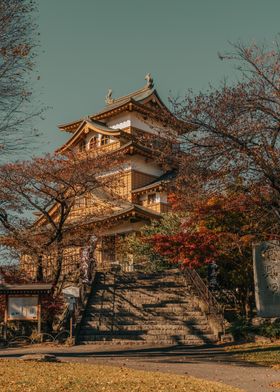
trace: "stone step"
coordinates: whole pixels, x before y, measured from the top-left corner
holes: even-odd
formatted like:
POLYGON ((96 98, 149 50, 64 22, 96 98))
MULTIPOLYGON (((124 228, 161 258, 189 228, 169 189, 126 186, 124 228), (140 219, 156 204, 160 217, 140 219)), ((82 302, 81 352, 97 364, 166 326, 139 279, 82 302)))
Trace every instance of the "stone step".
POLYGON ((154 322, 155 324, 159 324, 163 322, 165 323, 169 321, 173 323, 178 322, 180 323, 185 322, 207 320, 206 316, 199 312, 193 312, 193 314, 190 312, 184 314, 176 315, 164 314, 164 316, 160 315, 150 314, 144 313, 146 314, 137 314, 129 312, 123 313, 115 313, 112 311, 104 311, 100 310, 99 312, 92 312, 94 313, 87 312, 84 318, 85 322, 97 319, 102 319, 106 320, 110 319, 114 319, 114 322, 119 324, 124 323, 124 324, 136 322, 140 321, 141 322, 154 322))
POLYGON ((151 320, 145 320, 140 323, 135 323, 127 321, 127 323, 122 322, 124 321, 117 322, 112 325, 96 322, 98 321, 89 321, 85 323, 84 327, 89 328, 105 328, 108 330, 113 329, 111 328, 122 330, 137 330, 141 329, 145 330, 149 329, 166 330, 164 329, 178 330, 182 330, 185 328, 204 328, 209 326, 207 319, 203 320, 193 320, 186 322, 178 322, 177 324, 173 323, 172 324, 161 322, 163 323, 158 323, 151 320))
POLYGON ((94 334, 99 334, 104 332, 109 333, 127 333, 125 332, 133 333, 135 332, 140 333, 144 333, 147 335, 158 335, 159 333, 163 335, 168 334, 174 334, 174 333, 182 335, 187 334, 193 334, 194 332, 203 333, 212 333, 208 325, 203 325, 181 326, 171 326, 169 327, 165 326, 157 328, 154 326, 149 325, 143 326, 138 325, 122 326, 115 325, 111 327, 107 325, 99 325, 101 326, 96 325, 89 328, 82 328, 81 333, 85 335, 94 334))
POLYGON ((87 307, 87 311, 93 314, 104 310, 108 311, 109 310, 113 310, 117 313, 120 312, 124 312, 124 313, 133 311, 137 312, 154 314, 158 312, 171 313, 186 314, 193 313, 191 314, 197 313, 201 313, 197 306, 189 306, 185 305, 185 306, 170 304, 165 304, 161 306, 157 305, 150 306, 152 305, 130 304, 113 304, 106 303, 104 304, 92 304, 87 307))
POLYGON ((147 344, 147 343, 154 344, 201 344, 209 343, 213 342, 217 342, 217 336, 213 334, 197 335, 171 336, 165 336, 157 335, 149 337, 142 337, 130 335, 123 335, 121 338, 115 335, 103 335, 81 335, 80 340, 82 343, 99 342, 104 342, 116 344, 122 343, 125 344, 135 342, 147 344))
MULTIPOLYGON (((186 287, 182 285, 183 286, 179 286, 174 282, 166 284, 159 284, 155 282, 156 283, 151 283, 150 285, 130 284, 132 285, 126 284, 120 284, 116 283, 116 284, 120 290, 130 290, 128 289, 135 290, 140 290, 149 292, 147 291, 153 292, 155 288, 156 289, 158 290, 158 289, 162 290, 162 293, 167 293, 165 294, 171 293, 171 290, 177 289, 180 294, 186 293, 187 291, 186 287)), ((109 286, 112 288, 113 284, 109 286)))
POLYGON ((109 344, 157 344, 161 345, 180 344, 202 344, 217 341, 217 337, 212 334, 205 314, 199 310, 195 297, 178 270, 173 270, 155 274, 132 273, 115 275, 111 273, 100 274, 97 278, 97 284, 90 297, 82 322, 79 338, 80 343, 109 344))
MULTIPOLYGON (((141 286, 145 286, 145 287, 154 285, 155 284, 158 286, 164 286, 168 287, 169 285, 173 286, 175 284, 179 287, 186 287, 185 281, 179 278, 180 277, 164 278, 155 278, 157 277, 144 279, 139 278, 133 279, 127 279, 116 277, 115 279, 111 278, 108 282, 110 281, 110 282, 114 281, 115 282, 119 285, 130 286, 128 285, 141 286)), ((102 284, 106 284, 106 280, 102 282, 100 283, 102 284)))
POLYGON ((143 304, 141 307, 145 310, 151 312, 157 311, 172 312, 176 311, 180 312, 195 311, 199 311, 196 309, 190 310, 190 305, 174 304, 175 303, 168 304, 164 303, 166 304, 143 304))
POLYGON ((156 325, 164 323, 171 323, 175 325, 189 324, 193 323, 196 324, 207 323, 207 318, 203 314, 200 318, 197 316, 194 318, 173 317, 171 316, 165 318, 139 317, 141 316, 136 317, 135 315, 129 316, 124 318, 111 315, 104 315, 100 315, 95 317, 85 316, 83 320, 83 325, 87 325, 90 322, 96 322, 100 325, 108 324, 110 325, 114 324, 115 325, 145 325, 152 324, 156 325))
POLYGON ((178 309, 183 311, 190 310, 194 311, 198 310, 198 306, 192 303, 178 303, 174 302, 170 303, 163 302, 163 303, 158 302, 156 303, 145 303, 139 302, 135 299, 134 301, 127 301, 119 302, 117 301, 113 303, 108 301, 104 302, 96 302, 88 303, 87 308, 97 309, 104 308, 104 309, 109 308, 129 308, 134 307, 142 309, 147 311, 151 311, 159 309, 178 309))
MULTIPOLYGON (((150 327, 153 328, 157 327, 159 325, 163 325, 165 320, 155 321, 154 319, 142 320, 134 320, 129 319, 125 320, 117 320, 117 322, 113 324, 116 328, 124 326, 132 326, 146 328, 150 327)), ((194 326, 208 326, 209 324, 206 318, 201 319, 193 319, 181 321, 175 320, 171 322, 175 329, 178 326, 185 326, 189 327, 194 326)), ((108 328, 112 328, 112 324, 105 322, 101 319, 97 320, 90 319, 83 324, 83 328, 98 328, 102 326, 107 326, 108 328)))

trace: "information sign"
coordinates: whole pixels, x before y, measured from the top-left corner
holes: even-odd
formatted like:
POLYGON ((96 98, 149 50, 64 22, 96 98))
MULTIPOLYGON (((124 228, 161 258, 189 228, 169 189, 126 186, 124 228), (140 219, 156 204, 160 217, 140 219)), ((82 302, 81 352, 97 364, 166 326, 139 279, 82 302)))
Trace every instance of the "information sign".
POLYGON ((8 299, 8 320, 37 320, 38 318, 38 296, 21 297, 17 296, 18 297, 9 296, 8 299))

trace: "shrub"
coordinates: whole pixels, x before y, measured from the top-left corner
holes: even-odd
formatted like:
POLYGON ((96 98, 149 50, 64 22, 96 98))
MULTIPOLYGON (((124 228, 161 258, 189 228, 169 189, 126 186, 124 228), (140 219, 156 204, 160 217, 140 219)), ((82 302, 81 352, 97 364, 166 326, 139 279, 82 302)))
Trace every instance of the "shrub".
POLYGON ((259 335, 267 337, 271 339, 275 339, 280 338, 280 319, 277 319, 271 322, 270 320, 268 320, 264 321, 258 328, 258 333, 259 335))
POLYGON ((248 339, 250 334, 251 334, 255 331, 255 327, 252 325, 250 320, 245 317, 239 316, 237 319, 232 322, 230 327, 228 328, 228 332, 232 334, 235 340, 237 340, 248 339))

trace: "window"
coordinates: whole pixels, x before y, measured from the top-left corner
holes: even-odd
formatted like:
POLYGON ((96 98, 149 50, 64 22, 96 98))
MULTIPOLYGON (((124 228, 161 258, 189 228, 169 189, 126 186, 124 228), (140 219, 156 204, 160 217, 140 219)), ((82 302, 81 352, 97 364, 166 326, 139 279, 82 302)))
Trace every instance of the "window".
POLYGON ((89 149, 94 149, 97 145, 97 136, 94 136, 90 139, 89 144, 89 149))
POLYGON ((110 137, 107 135, 102 135, 101 140, 101 146, 108 144, 110 141, 110 137))
POLYGON ((154 194, 149 194, 148 197, 148 204, 152 204, 156 203, 156 193, 152 193, 154 194))
POLYGON ((86 207, 85 206, 85 197, 79 197, 75 199, 75 203, 74 207, 79 209, 80 208, 86 207))
POLYGON ((86 144, 84 140, 80 142, 79 146, 79 150, 80 152, 84 152, 86 149, 86 144))

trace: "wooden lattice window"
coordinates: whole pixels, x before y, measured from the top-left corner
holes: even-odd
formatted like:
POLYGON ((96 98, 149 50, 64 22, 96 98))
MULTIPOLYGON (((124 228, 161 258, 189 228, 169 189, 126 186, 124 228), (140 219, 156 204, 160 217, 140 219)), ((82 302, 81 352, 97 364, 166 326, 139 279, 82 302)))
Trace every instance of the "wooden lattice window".
POLYGON ((110 141, 110 137, 107 135, 102 135, 101 140, 101 146, 108 144, 110 141))

